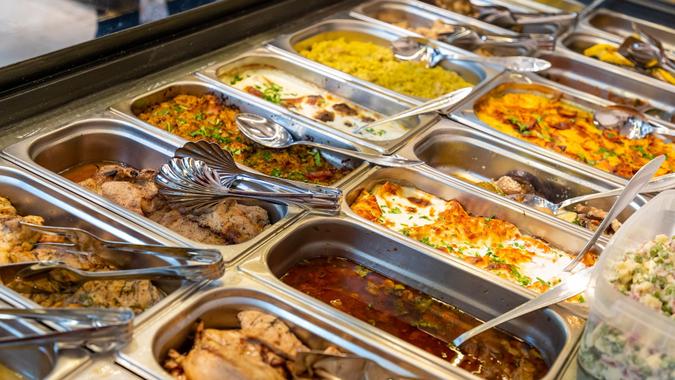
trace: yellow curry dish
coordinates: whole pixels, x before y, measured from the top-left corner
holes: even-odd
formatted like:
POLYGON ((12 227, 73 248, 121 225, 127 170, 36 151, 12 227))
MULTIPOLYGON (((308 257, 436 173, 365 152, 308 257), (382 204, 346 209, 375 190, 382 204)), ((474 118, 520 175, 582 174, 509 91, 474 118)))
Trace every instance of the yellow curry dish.
POLYGON ((672 143, 650 134, 644 138, 632 140, 611 129, 599 129, 593 124, 594 114, 564 101, 560 93, 551 93, 551 89, 538 85, 507 83, 497 87, 490 93, 478 100, 474 106, 474 112, 478 118, 489 126, 501 132, 563 155, 596 168, 628 179, 653 158, 660 155, 666 155, 667 159, 656 174, 663 175, 673 172, 675 167, 675 147, 672 143), (514 92, 502 91, 510 87, 514 92))
MULTIPOLYGON (((358 197, 350 207, 359 216, 409 237, 496 275, 538 292, 543 292, 561 281, 564 267, 573 259, 572 255, 537 238, 523 233, 512 223, 490 216, 474 216, 469 214, 457 200, 445 200, 411 186, 404 186, 391 182, 385 182, 374 186, 370 191, 362 190, 358 197)), ((577 268, 594 265, 595 255, 587 254, 577 268)))
POLYGON ((295 47, 301 55, 307 58, 394 91, 407 95, 422 98, 435 98, 461 88, 473 86, 457 73, 439 66, 428 68, 423 62, 400 61, 396 59, 390 48, 372 42, 340 37, 336 38, 302 42, 295 47))

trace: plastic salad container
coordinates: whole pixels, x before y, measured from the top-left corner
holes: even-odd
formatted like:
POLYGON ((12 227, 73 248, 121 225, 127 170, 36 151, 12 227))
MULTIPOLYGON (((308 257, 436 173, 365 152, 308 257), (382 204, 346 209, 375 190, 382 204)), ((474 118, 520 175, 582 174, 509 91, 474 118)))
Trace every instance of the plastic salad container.
POLYGON ((624 261, 626 252, 635 252, 660 234, 668 236, 661 238, 669 240, 675 233, 675 190, 660 194, 644 206, 627 221, 609 243, 596 266, 589 294, 590 313, 581 341, 578 357, 579 364, 589 374, 599 379, 675 379, 675 317, 667 315, 672 313, 672 297, 675 292, 673 256, 658 248, 643 250, 644 254, 628 264, 629 272, 620 269, 626 268, 625 262, 617 267, 617 263, 624 261), (621 293, 610 280, 634 278, 635 267, 642 273, 657 271, 658 275, 653 276, 643 275, 640 281, 632 282, 633 298, 621 293), (671 301, 665 303, 651 302, 653 297, 671 301), (663 287, 665 282, 666 290, 659 292, 654 289, 663 287), (651 265, 649 271, 644 270, 642 264, 651 265))

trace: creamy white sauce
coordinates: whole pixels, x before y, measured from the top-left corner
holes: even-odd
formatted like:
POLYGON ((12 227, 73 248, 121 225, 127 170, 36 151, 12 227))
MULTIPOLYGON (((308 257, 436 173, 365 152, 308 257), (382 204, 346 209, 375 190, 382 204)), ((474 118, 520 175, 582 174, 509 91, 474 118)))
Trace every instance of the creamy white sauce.
POLYGON ((390 140, 401 136, 409 130, 400 122, 389 123, 375 128, 366 128, 356 135, 351 131, 358 126, 369 124, 368 120, 363 122, 362 117, 367 117, 376 120, 382 119, 384 115, 366 109, 324 90, 309 82, 303 80, 273 67, 260 66, 236 72, 236 76, 230 73, 220 77, 223 82, 244 91, 250 86, 264 92, 273 83, 280 87, 279 91, 281 100, 310 96, 321 96, 325 102, 323 105, 309 103, 304 101, 289 109, 304 116, 321 122, 329 126, 359 137, 371 140, 390 140), (357 115, 346 115, 333 110, 333 106, 341 103, 347 104, 351 108, 357 111, 357 115), (322 110, 331 111, 334 115, 334 121, 320 121, 315 116, 322 110))

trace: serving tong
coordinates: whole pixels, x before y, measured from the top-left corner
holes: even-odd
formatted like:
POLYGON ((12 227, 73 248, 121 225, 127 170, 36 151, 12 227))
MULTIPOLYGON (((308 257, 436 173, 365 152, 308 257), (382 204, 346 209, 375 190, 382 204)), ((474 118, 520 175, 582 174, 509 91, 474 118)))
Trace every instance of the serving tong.
POLYGON ((526 48, 528 56, 540 50, 551 51, 555 50, 556 37, 549 34, 528 34, 524 33, 512 35, 490 33, 470 25, 456 24, 445 24, 453 30, 450 30, 439 34, 438 40, 450 44, 457 46, 466 50, 473 51, 482 47, 526 48))
POLYGON ((193 212, 200 213, 211 209, 225 199, 256 200, 285 205, 291 204, 320 213, 332 215, 339 211, 342 193, 339 189, 317 185, 310 185, 288 181, 243 170, 238 167, 230 153, 220 148, 217 144, 204 141, 188 143, 176 152, 176 156, 161 167, 155 179, 159 189, 159 193, 167 199, 171 205, 184 212, 193 212))
POLYGON ((56 242, 38 242, 36 248, 56 248, 73 255, 95 255, 113 267, 127 269, 94 272, 78 269, 58 260, 42 261, 32 261, 0 265, 0 278, 5 285, 18 280, 33 280, 49 276, 52 272, 59 271, 69 273, 68 281, 77 283, 95 280, 101 280, 175 279, 197 281, 221 278, 224 273, 224 264, 222 256, 218 250, 128 243, 101 239, 87 231, 78 228, 49 226, 20 222, 24 226, 44 234, 58 236, 64 240, 56 242), (166 265, 174 261, 178 265, 166 265))
POLYGON ((635 64, 638 69, 642 71, 648 71, 657 68, 663 69, 675 76, 675 64, 667 55, 665 49, 660 41, 643 30, 633 22, 632 24, 633 29, 636 35, 627 37, 620 46, 618 50, 619 54, 625 57, 635 64))
POLYGON ((539 12, 535 13, 515 12, 504 6, 498 5, 480 6, 475 4, 469 0, 443 0, 440 2, 448 1, 451 3, 463 3, 464 6, 472 10, 478 19, 488 23, 509 29, 515 27, 533 24, 555 24, 563 26, 571 25, 578 15, 573 12, 565 12, 551 13, 539 12))
POLYGON ((66 349, 75 348, 86 345, 98 352, 106 352, 113 351, 127 344, 132 339, 134 313, 129 310, 121 309, 96 309, 92 308, 84 309, 60 308, 38 309, 17 309, 1 308, 0 313, 0 320, 13 320, 20 321, 25 320, 47 322, 54 322, 68 330, 44 333, 26 334, 19 336, 8 336, 0 337, 0 348, 7 349, 14 347, 33 345, 55 345, 59 349, 66 349))

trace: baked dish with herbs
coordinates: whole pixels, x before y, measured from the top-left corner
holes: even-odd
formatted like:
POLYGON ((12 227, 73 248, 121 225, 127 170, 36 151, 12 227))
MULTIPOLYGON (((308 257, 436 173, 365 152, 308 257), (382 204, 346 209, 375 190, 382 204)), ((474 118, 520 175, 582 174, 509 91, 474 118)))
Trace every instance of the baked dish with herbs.
MULTIPOLYGON (((369 191, 363 189, 350 208, 361 217, 381 225, 506 279, 538 292, 543 292, 560 282, 563 269, 573 258, 569 253, 554 247, 539 239, 523 233, 512 223, 489 216, 474 216, 469 214, 457 200, 444 200, 411 186, 403 186, 389 181, 375 186, 369 191)), ((577 267, 579 269, 595 264, 595 256, 589 253, 577 267)))
POLYGON ((348 173, 349 169, 335 167, 324 159, 319 150, 303 146, 295 146, 285 149, 268 149, 254 143, 240 133, 235 119, 239 112, 237 108, 227 104, 219 97, 213 94, 197 95, 181 94, 163 102, 150 106, 137 115, 140 119, 190 141, 204 140, 219 144, 222 148, 229 151, 237 162, 268 175, 293 180, 327 185, 336 182, 348 173))
POLYGON ((597 128, 593 122, 593 113, 562 100, 562 94, 545 86, 529 84, 506 83, 497 87, 477 101, 473 109, 478 118, 489 126, 501 132, 563 155, 601 170, 626 178, 630 177, 653 158, 660 155, 666 155, 667 159, 655 175, 663 175, 673 172, 675 165, 675 147, 672 143, 650 134, 644 138, 632 140, 619 134, 616 130, 597 128))

